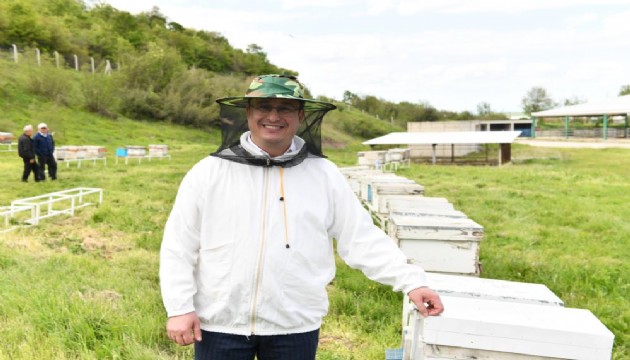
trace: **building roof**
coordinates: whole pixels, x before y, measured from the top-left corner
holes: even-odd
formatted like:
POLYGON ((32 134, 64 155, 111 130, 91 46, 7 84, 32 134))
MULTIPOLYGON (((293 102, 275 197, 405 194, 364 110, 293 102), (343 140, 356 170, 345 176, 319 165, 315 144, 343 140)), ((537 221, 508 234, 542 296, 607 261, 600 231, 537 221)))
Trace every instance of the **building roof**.
POLYGON ((575 105, 565 106, 543 111, 531 113, 531 115, 535 117, 551 117, 574 116, 591 116, 614 115, 623 115, 630 114, 630 95, 626 95, 598 101, 593 101, 575 105))
POLYGON ((454 132, 395 132, 363 142, 364 145, 417 145, 448 144, 481 144, 512 143, 519 135, 521 131, 458 131, 454 132))

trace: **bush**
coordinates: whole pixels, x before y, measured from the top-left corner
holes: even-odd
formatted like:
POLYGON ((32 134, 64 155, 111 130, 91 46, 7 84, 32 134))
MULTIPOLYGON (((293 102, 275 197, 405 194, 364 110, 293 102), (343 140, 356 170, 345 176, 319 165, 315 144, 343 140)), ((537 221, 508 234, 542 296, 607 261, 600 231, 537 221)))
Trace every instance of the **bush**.
POLYGON ((44 97, 50 100, 58 103, 62 105, 70 105, 73 91, 74 81, 69 77, 71 76, 67 71, 47 66, 41 67, 32 67, 29 75, 28 84, 28 90, 33 93, 44 97))
POLYGON ((187 125, 202 126, 206 126, 217 122, 219 115, 219 106, 214 101, 215 96, 209 81, 210 77, 207 71, 193 68, 182 73, 173 79, 167 87, 163 96, 164 111, 167 119, 174 123, 187 125))
POLYGON ((88 111, 112 118, 116 118, 116 114, 119 100, 116 91, 117 89, 111 76, 98 74, 94 74, 92 75, 86 75, 81 83, 81 89, 83 96, 83 104, 88 111))

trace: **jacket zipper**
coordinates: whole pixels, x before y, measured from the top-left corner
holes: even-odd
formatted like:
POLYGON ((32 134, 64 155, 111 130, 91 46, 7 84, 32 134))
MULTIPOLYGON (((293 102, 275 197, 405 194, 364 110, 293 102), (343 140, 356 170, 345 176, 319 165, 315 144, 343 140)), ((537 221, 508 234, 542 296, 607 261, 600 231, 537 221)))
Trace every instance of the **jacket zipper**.
POLYGON ((259 247, 259 251, 257 263, 257 268, 254 280, 254 290, 252 300, 250 307, 250 331, 253 336, 255 333, 256 314, 257 306, 256 308, 259 288, 262 274, 264 249, 266 236, 266 221, 268 197, 269 179, 269 168, 264 168, 264 182, 262 212, 261 220, 262 218, 261 233, 259 247))

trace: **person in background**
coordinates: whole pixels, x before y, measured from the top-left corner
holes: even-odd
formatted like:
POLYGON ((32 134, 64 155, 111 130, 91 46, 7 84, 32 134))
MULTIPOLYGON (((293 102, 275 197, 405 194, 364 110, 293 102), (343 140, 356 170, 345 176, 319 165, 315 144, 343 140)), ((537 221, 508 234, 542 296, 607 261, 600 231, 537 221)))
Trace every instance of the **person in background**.
POLYGON ((424 316, 439 315, 444 309, 438 294, 429 288, 423 269, 411 264, 392 239, 376 226, 336 166, 322 155, 320 127, 324 115, 337 107, 330 103, 304 98, 304 87, 293 75, 265 75, 254 78, 245 96, 217 99, 221 106, 222 144, 216 152, 197 163, 184 177, 165 227, 160 257, 160 284, 167 315, 167 336, 180 345, 195 344, 195 360, 272 360, 314 360, 322 319, 328 311, 327 286, 335 276, 334 238, 338 255, 352 268, 359 269, 369 278, 406 293, 424 316))
POLYGON ((34 136, 33 140, 35 152, 37 156, 39 165, 39 180, 42 181, 46 179, 45 172, 46 166, 48 169, 48 175, 53 180, 57 180, 57 164, 54 155, 55 145, 53 135, 49 133, 48 126, 44 123, 40 123, 38 126, 38 133, 34 136))
POLYGON ((35 158, 35 154, 33 142, 32 137, 33 132, 33 128, 30 124, 23 127, 23 134, 19 137, 18 142, 18 155, 22 158, 24 163, 24 167, 22 177, 22 182, 27 182, 32 171, 34 179, 37 183, 39 180, 38 165, 35 158))

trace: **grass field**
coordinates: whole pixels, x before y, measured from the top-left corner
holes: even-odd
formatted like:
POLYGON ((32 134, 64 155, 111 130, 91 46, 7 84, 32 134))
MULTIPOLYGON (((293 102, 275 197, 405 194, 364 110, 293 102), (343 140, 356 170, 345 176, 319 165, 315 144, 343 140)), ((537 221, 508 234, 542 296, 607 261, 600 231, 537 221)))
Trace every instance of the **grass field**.
MULTIPOLYGON (((39 226, 19 229, 0 235, 0 359, 191 359, 191 349, 172 345, 163 332, 165 317, 159 294, 157 268, 162 229, 182 177, 193 164, 215 149, 218 143, 218 134, 160 124, 134 122, 130 131, 124 121, 105 131, 91 125, 91 118, 79 119, 59 137, 67 144, 79 143, 108 144, 110 159, 107 165, 59 166, 59 181, 36 184, 19 182, 21 162, 15 153, 0 153, 0 205, 8 205, 13 199, 81 186, 103 188, 105 201, 101 206, 80 209, 74 217, 61 217, 44 220, 39 226), (111 156, 118 145, 147 145, 151 143, 168 143, 173 160, 114 165, 111 156), (110 139, 117 127, 126 130, 134 143, 125 144, 123 138, 110 139), (88 134, 74 130, 82 126, 91 130, 88 134)), ((544 283, 570 306, 589 309, 616 335, 613 359, 630 359, 630 182, 630 150, 547 149, 515 145, 512 156, 528 160, 504 167, 415 165, 399 173, 425 186, 426 196, 445 196, 460 210, 485 227, 486 234, 481 246, 482 277, 544 283)), ((383 359, 385 349, 400 346, 401 295, 373 282, 338 261, 338 278, 329 286, 331 307, 322 329, 318 359, 383 359)), ((328 151, 332 160, 342 165, 354 164, 357 148, 328 151)))

